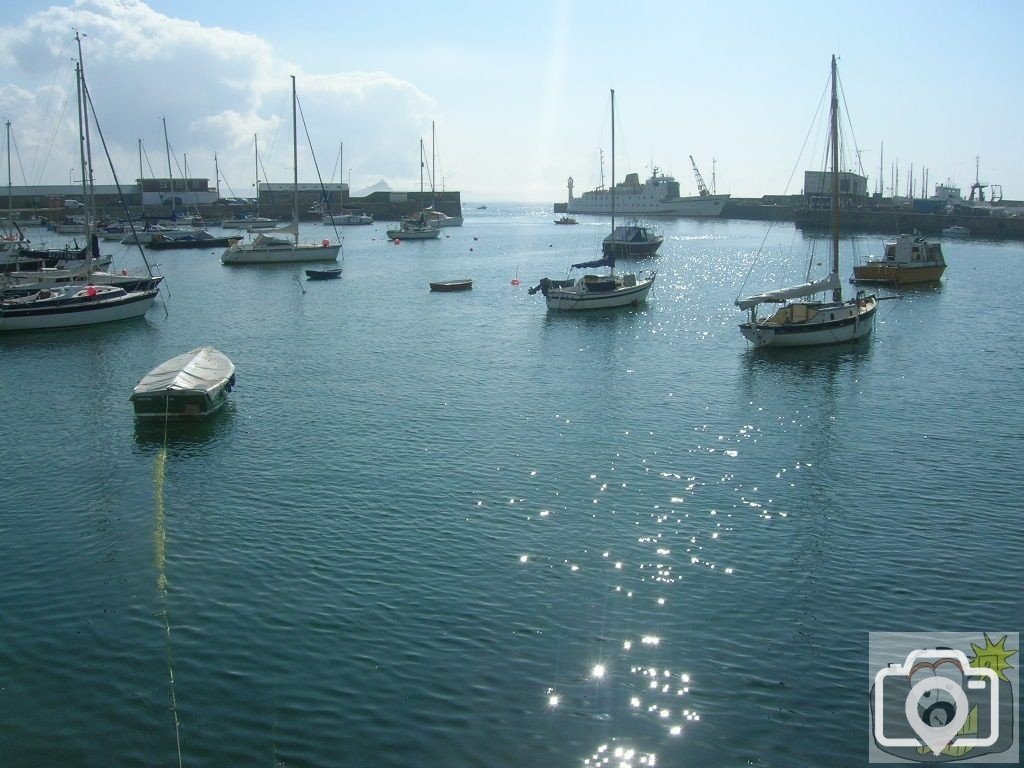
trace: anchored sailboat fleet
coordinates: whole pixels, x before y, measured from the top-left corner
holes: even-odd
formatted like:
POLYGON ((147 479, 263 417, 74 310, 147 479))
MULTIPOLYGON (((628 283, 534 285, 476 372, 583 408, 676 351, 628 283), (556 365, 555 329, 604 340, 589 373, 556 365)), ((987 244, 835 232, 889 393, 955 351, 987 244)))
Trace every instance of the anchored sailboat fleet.
POLYGON ((82 272, 74 273, 64 270, 41 271, 42 279, 37 277, 28 294, 0 300, 0 331, 14 331, 63 328, 96 324, 141 317, 147 312, 159 293, 159 278, 154 278, 147 264, 148 276, 141 278, 127 278, 134 283, 127 288, 107 283, 91 279, 98 253, 98 241, 93 231, 95 226, 95 207, 93 201, 94 176, 92 163, 89 126, 91 113, 96 130, 100 132, 85 78, 80 36, 76 33, 79 60, 76 64, 76 79, 78 98, 79 141, 85 193, 85 234, 90 245, 82 272))

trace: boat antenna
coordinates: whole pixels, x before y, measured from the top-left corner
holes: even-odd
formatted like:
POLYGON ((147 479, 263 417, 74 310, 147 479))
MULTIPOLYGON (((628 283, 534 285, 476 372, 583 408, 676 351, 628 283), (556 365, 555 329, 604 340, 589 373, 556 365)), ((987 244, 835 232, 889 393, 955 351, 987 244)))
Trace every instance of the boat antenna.
MULTIPOLYGON (((832 246, 832 273, 837 276, 839 272, 839 224, 840 220, 839 203, 839 170, 838 147, 838 104, 836 74, 836 59, 833 53, 831 65, 832 82, 831 87, 831 126, 832 176, 831 204, 832 208, 831 224, 832 246)), ((842 302, 841 283, 837 279, 833 293, 833 302, 842 302)))

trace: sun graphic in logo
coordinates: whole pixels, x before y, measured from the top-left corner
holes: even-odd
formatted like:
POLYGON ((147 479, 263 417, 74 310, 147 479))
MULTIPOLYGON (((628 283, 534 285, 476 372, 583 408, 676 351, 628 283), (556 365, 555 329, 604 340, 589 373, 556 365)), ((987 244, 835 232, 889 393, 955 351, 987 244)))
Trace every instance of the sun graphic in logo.
POLYGON ((974 654, 970 663, 973 668, 987 668, 996 672, 1002 682, 1010 682, 1003 670, 1014 669, 1007 660, 1019 652, 1015 650, 1011 650, 1004 647, 1008 636, 1005 636, 993 644, 987 634, 984 634, 985 646, 981 647, 971 642, 971 648, 974 654))

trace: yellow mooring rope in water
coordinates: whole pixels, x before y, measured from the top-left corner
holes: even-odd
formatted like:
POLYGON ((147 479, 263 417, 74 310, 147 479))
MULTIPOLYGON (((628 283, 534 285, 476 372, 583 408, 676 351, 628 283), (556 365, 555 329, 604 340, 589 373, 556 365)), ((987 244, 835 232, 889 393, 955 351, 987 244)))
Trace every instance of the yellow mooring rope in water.
POLYGON ((182 768, 182 755, 180 735, 180 723, 176 703, 176 697, 170 638, 171 632, 167 608, 168 602, 166 568, 166 528, 163 495, 167 449, 167 421, 165 417, 164 442, 156 458, 154 469, 154 492, 155 514, 154 542, 155 550, 155 562, 157 573, 157 586, 162 604, 162 613, 165 625, 165 644, 167 665, 170 683, 170 695, 172 711, 174 716, 178 763, 179 768, 182 768))

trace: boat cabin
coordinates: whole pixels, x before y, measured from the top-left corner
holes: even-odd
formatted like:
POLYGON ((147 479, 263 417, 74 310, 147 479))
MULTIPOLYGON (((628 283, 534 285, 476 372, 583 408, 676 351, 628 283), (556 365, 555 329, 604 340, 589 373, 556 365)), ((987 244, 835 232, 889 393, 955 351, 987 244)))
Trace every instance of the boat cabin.
POLYGON ((909 235, 900 235, 896 241, 885 244, 883 261, 887 263, 902 264, 945 264, 940 243, 927 241, 921 237, 913 237, 909 235))

